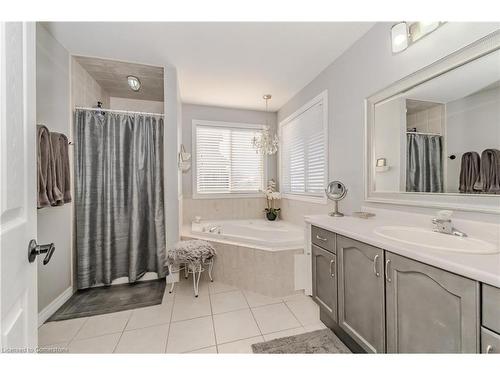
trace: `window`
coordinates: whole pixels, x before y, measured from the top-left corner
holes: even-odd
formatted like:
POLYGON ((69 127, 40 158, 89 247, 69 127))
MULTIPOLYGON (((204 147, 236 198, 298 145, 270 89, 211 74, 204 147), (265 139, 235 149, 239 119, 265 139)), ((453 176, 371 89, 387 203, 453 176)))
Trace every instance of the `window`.
POLYGON ((217 195, 229 195, 233 196, 238 194, 248 196, 254 194, 261 195, 265 178, 264 156, 257 153, 252 144, 252 138, 261 131, 262 125, 242 124, 193 120, 193 144, 194 156, 193 187, 193 197, 197 198, 208 197, 213 197, 217 195))
POLYGON ((280 124, 280 133, 281 145, 279 157, 280 161, 280 190, 285 197, 312 201, 325 202, 326 200, 324 192, 327 182, 328 167, 327 136, 327 95, 325 91, 282 122, 280 124))

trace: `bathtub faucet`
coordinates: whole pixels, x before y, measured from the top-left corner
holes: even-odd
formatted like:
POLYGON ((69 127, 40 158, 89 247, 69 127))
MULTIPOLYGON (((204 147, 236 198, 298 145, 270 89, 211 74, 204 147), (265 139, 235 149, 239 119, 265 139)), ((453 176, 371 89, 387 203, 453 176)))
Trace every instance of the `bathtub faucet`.
POLYGON ((219 235, 221 231, 221 226, 219 225, 215 225, 211 227, 209 227, 207 231, 210 233, 214 233, 214 232, 218 231, 219 235))

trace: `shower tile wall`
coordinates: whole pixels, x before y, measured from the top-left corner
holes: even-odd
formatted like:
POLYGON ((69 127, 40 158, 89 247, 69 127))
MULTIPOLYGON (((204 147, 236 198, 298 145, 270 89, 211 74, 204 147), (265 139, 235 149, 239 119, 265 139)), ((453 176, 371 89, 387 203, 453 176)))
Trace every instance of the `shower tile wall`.
POLYGON ((110 101, 110 97, 80 64, 73 58, 71 60, 71 75, 72 83, 71 81, 72 93, 72 106, 95 107, 98 101, 102 101, 104 108, 109 108, 110 101))
POLYGON ((439 104, 427 109, 423 110, 407 115, 407 129, 410 130, 413 128, 416 128, 418 133, 419 132, 440 134, 444 134, 444 123, 443 119, 444 113, 444 105, 439 104))

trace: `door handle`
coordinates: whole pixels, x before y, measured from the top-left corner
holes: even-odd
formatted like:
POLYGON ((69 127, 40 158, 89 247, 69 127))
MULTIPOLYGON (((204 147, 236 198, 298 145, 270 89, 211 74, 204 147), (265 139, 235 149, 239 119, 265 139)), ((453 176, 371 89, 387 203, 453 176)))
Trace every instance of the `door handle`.
POLYGON ((43 261, 43 265, 46 265, 50 260, 52 256, 55 251, 55 247, 54 243, 39 245, 37 244, 36 240, 32 239, 29 243, 28 248, 28 259, 30 263, 34 262, 37 256, 41 254, 46 254, 46 255, 43 261))
POLYGON ((385 277, 387 281, 387 282, 391 282, 393 280, 390 278, 389 271, 389 265, 391 262, 391 260, 389 259, 387 259, 385 265, 385 277))
POLYGON ((486 349, 486 354, 488 354, 492 353, 493 347, 492 345, 488 345, 486 349))
POLYGON ((323 237, 319 236, 321 235, 316 235, 316 239, 320 240, 324 242, 328 241, 327 240, 327 238, 323 237))
POLYGON ((330 261, 329 267, 330 273, 330 274, 332 278, 335 277, 335 273, 332 270, 332 265, 335 263, 333 259, 331 260, 330 261))
POLYGON ((373 271, 377 278, 378 277, 380 276, 380 274, 377 269, 378 269, 377 265, 379 256, 379 254, 376 254, 373 260, 373 271))

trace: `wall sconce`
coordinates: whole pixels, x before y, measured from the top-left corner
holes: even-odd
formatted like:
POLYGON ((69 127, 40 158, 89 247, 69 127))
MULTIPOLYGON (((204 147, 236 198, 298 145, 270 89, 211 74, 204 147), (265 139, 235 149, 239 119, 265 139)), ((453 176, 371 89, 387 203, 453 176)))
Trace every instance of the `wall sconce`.
POLYGON ((404 50, 408 47, 409 37, 408 32, 408 28, 406 22, 401 22, 394 25, 391 29, 392 53, 398 53, 404 50))
POLYGON ((420 22, 400 22, 392 26, 391 30, 392 52, 395 54, 403 51, 416 42, 425 36, 433 32, 446 22, 432 21, 422 21, 420 22))
POLYGON ((186 151, 184 145, 181 144, 180 151, 178 157, 178 165, 179 169, 183 172, 187 172, 191 167, 191 154, 187 152, 186 151))

